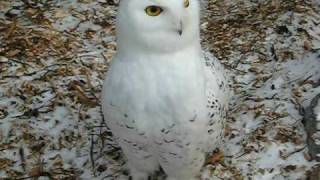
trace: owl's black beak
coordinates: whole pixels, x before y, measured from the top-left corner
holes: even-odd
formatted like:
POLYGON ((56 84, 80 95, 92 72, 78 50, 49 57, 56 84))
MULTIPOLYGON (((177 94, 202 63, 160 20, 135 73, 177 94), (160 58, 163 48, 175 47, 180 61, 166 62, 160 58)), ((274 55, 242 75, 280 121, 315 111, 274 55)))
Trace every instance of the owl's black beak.
POLYGON ((179 25, 178 34, 181 36, 183 32, 183 23, 180 21, 179 25))

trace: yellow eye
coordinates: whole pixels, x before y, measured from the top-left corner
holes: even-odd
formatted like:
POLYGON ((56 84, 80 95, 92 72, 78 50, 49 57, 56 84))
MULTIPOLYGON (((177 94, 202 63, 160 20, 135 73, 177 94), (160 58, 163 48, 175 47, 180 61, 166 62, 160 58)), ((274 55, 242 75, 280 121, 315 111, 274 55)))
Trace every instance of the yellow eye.
POLYGON ((184 6, 185 8, 189 7, 189 0, 184 0, 184 6))
POLYGON ((163 11, 161 7, 155 6, 148 6, 145 10, 146 14, 150 16, 157 16, 163 11))

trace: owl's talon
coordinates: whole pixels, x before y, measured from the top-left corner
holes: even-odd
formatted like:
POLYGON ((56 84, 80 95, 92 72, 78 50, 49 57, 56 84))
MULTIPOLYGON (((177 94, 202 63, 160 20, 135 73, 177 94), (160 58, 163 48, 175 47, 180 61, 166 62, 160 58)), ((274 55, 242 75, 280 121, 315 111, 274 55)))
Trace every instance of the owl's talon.
POLYGON ((143 173, 138 173, 140 174, 130 175, 129 180, 149 180, 150 179, 150 175, 149 177, 148 175, 143 173))

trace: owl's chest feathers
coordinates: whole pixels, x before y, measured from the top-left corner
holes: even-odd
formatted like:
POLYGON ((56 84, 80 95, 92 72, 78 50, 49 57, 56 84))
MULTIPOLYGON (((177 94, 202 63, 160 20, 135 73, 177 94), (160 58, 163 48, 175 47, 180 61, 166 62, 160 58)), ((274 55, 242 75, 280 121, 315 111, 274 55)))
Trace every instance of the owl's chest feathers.
POLYGON ((139 91, 135 93, 143 92, 150 95, 171 97, 172 96, 176 97, 184 93, 190 94, 191 93, 198 93, 196 91, 201 91, 204 87, 204 77, 203 70, 201 64, 201 60, 197 52, 185 53, 181 52, 181 53, 170 54, 166 55, 134 55, 130 56, 131 60, 123 64, 127 70, 126 78, 129 80, 123 84, 133 92, 139 91))
POLYGON ((191 118, 204 109, 206 100, 205 89, 205 79, 199 51, 189 51, 187 52, 182 52, 169 55, 145 55, 133 54, 129 56, 116 59, 114 60, 120 63, 115 62, 112 76, 117 76, 116 81, 113 81, 113 86, 119 97, 111 97, 116 101, 129 108, 133 108, 142 113, 148 113, 151 115, 161 114, 165 113, 169 117, 161 117, 164 118, 168 118, 174 116, 186 116, 186 118, 191 118))

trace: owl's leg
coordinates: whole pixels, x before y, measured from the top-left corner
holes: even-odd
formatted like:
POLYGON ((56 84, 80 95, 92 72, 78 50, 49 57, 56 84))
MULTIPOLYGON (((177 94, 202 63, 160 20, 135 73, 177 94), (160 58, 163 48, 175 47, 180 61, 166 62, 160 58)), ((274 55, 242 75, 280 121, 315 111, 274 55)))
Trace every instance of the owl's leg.
POLYGON ((128 146, 128 144, 120 146, 121 146, 124 153, 127 159, 127 167, 129 170, 131 178, 131 180, 148 180, 148 177, 153 174, 153 173, 159 169, 159 165, 157 160, 148 152, 144 150, 141 148, 137 148, 137 146, 128 146))
POLYGON ((130 168, 130 174, 131 180, 148 180, 149 176, 149 174, 144 172, 142 172, 138 170, 137 170, 134 168, 130 168))
POLYGON ((129 156, 131 157, 127 157, 128 161, 128 163, 127 163, 130 174, 131 180, 148 180, 151 175, 157 170, 158 170, 159 166, 153 158, 140 158, 132 157, 132 155, 129 156))
MULTIPOLYGON (((180 180, 182 179, 178 179, 173 177, 167 177, 166 180, 180 180)), ((191 178, 184 178, 184 180, 200 180, 193 177, 191 178)))
MULTIPOLYGON (((200 180, 200 178, 192 177, 183 177, 183 180, 200 180)), ((171 177, 167 177, 166 180, 181 180, 181 178, 171 177)))
POLYGON ((163 158, 160 162, 161 166, 167 175, 167 180, 198 180, 199 173, 204 163, 205 159, 205 154, 202 152, 195 150, 195 151, 182 154, 179 155, 179 154, 175 157, 170 157, 170 153, 167 157, 163 162, 163 158))

